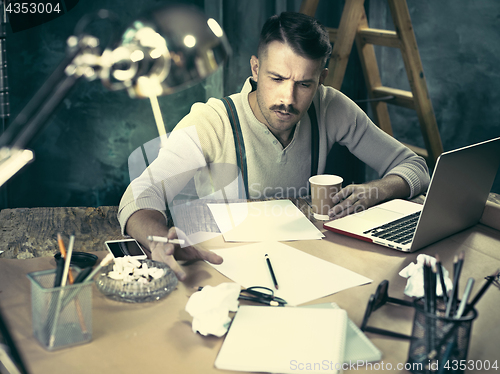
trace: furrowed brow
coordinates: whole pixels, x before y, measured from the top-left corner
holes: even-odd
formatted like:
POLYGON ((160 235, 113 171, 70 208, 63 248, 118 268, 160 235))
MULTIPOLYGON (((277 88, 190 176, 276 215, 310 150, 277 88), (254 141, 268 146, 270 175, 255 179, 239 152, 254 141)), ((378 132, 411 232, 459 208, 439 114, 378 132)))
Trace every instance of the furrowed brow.
MULTIPOLYGON (((311 84, 315 83, 315 80, 312 78, 303 80, 299 81, 297 81, 294 83, 301 84, 311 84)), ((290 79, 286 77, 285 77, 278 73, 271 71, 269 71, 268 74, 281 79, 290 79)))

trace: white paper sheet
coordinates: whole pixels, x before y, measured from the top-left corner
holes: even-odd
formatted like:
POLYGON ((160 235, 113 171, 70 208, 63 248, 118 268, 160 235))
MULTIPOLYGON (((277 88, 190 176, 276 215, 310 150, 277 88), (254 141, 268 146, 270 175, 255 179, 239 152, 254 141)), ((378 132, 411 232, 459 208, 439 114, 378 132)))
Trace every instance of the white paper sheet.
POLYGON ((219 265, 209 264, 227 277, 244 287, 263 286, 273 289, 276 295, 286 300, 289 305, 298 305, 313 300, 353 287, 373 282, 372 280, 347 269, 311 255, 282 243, 276 242, 263 242, 236 247, 212 250, 224 258, 224 262, 219 265), (275 289, 264 255, 268 254, 279 286, 279 290, 275 289))
POLYGON ((232 242, 288 241, 297 240, 309 240, 320 239, 324 236, 304 215, 290 200, 273 200, 269 201, 242 203, 218 204, 208 204, 214 218, 226 241, 232 242))

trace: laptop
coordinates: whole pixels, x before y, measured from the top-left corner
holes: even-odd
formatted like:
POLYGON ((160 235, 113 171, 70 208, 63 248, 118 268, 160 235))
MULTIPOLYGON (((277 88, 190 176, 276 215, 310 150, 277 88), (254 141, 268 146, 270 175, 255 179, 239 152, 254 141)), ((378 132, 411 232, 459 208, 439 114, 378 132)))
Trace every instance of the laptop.
POLYGON ((490 191, 500 165, 500 137, 444 153, 438 158, 425 201, 423 205, 406 200, 397 199, 383 203, 358 213, 325 223, 323 227, 328 230, 405 252, 413 252, 476 224, 481 217, 490 191))

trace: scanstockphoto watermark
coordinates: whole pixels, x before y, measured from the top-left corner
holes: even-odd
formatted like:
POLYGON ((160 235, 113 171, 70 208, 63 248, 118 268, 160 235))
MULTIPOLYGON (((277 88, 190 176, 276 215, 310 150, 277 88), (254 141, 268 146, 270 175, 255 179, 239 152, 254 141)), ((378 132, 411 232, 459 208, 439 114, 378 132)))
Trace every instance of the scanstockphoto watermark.
POLYGON ((260 183, 253 183, 249 185, 249 195, 254 199, 270 199, 274 198, 279 199, 302 197, 309 195, 309 189, 308 185, 299 187, 299 188, 291 186, 287 187, 278 186, 276 187, 265 186, 260 183))
MULTIPOLYGON (((352 205, 339 204, 334 207, 334 211, 335 215, 344 215, 344 209, 346 214, 363 213, 368 207, 362 203, 363 201, 378 200, 379 196, 379 190, 377 187, 349 186, 339 191, 326 187, 317 188, 311 191, 312 195, 309 195, 309 186, 295 187, 276 187, 264 186, 259 183, 254 183, 249 186, 250 196, 254 199, 281 199, 302 197, 308 199, 312 209, 316 212, 327 212, 332 205, 335 195, 340 194, 340 202, 354 194, 356 203, 352 205)), ((291 209, 287 213, 286 209, 282 209, 278 206, 273 206, 273 208, 263 212, 265 216, 270 216, 293 215, 295 211, 291 209)), ((263 215, 261 210, 253 212, 256 214, 263 215)), ((251 210, 248 214, 252 214, 251 210)))
POLYGON ((394 364, 382 361, 373 363, 361 360, 344 362, 340 363, 329 360, 324 360, 317 362, 301 362, 297 360, 290 360, 290 370, 300 372, 319 372, 324 371, 324 372, 336 370, 336 371, 345 370, 357 370, 362 368, 366 370, 376 371, 406 370, 411 371, 423 371, 423 363, 400 363, 394 364))

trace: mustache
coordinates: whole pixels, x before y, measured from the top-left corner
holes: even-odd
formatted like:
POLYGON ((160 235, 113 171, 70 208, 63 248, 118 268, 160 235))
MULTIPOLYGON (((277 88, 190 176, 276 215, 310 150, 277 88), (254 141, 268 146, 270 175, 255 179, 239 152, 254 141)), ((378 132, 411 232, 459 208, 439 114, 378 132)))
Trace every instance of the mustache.
POLYGON ((271 107, 270 106, 270 110, 275 111, 280 111, 297 115, 301 113, 291 105, 285 106, 287 105, 282 104, 280 105, 275 105, 271 107))

